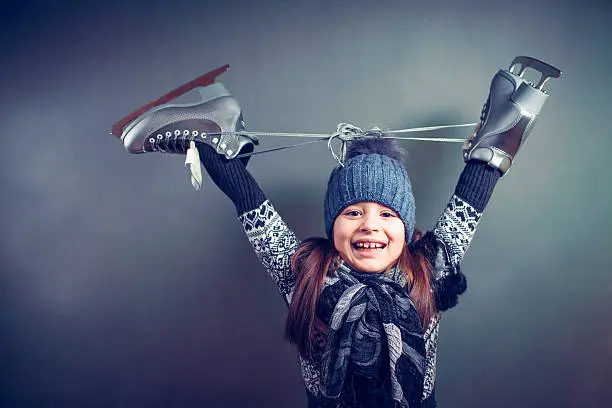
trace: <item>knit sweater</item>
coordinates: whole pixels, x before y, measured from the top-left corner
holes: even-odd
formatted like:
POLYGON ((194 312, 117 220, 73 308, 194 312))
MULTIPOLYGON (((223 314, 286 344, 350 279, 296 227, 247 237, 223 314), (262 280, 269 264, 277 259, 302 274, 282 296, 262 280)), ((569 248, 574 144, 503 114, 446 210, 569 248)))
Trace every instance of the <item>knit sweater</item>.
MULTIPOLYGON (((459 297, 466 289, 466 279, 460 268, 460 264, 470 244, 475 231, 500 175, 498 171, 479 161, 470 161, 465 165, 452 196, 432 230, 428 232, 418 241, 409 244, 419 247, 434 267, 430 279, 436 304, 437 311, 423 330, 426 353, 422 403, 422 407, 436 407, 434 390, 436 370, 437 342, 441 313, 456 305, 459 297)), ((214 182, 234 204, 246 235, 262 264, 269 274, 287 303, 291 302, 295 287, 296 277, 291 268, 291 257, 301 243, 286 224, 247 169, 244 162, 237 160, 225 160, 206 145, 198 145, 201 161, 214 182)), ((306 387, 309 408, 318 406, 318 398, 320 394, 320 365, 299 355, 302 376, 306 387)), ((405 285, 404 275, 398 274, 392 278, 405 285)), ((333 279, 326 279, 323 288, 334 283, 333 279)))

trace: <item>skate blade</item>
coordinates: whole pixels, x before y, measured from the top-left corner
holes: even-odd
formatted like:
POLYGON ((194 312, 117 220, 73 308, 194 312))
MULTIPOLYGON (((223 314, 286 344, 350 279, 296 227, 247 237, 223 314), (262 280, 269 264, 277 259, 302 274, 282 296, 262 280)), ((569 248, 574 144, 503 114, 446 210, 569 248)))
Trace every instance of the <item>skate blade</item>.
POLYGON ((534 58, 525 56, 517 56, 510 65, 509 72, 522 78, 524 73, 527 68, 532 68, 539 72, 541 75, 539 82, 534 87, 541 90, 546 82, 551 78, 559 78, 562 73, 560 70, 544 62, 534 58))
POLYGON ((215 78, 229 69, 229 64, 226 64, 188 82, 144 105, 123 118, 112 126, 111 134, 122 140, 122 135, 127 125, 133 122, 149 111, 154 108, 160 109, 168 105, 168 103, 182 95, 198 87, 202 87, 201 97, 206 99, 206 87, 215 83, 215 78))

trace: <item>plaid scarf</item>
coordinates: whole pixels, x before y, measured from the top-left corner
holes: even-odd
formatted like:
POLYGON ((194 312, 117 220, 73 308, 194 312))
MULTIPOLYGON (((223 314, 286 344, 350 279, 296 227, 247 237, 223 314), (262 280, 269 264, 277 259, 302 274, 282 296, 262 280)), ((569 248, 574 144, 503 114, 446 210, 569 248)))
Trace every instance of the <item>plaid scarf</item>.
POLYGON ((329 326, 326 345, 321 360, 321 407, 328 407, 420 407, 423 393, 423 380, 425 361, 425 347, 422 328, 417 312, 404 287, 382 274, 354 272, 342 263, 332 278, 335 282, 322 290, 317 313, 329 326))

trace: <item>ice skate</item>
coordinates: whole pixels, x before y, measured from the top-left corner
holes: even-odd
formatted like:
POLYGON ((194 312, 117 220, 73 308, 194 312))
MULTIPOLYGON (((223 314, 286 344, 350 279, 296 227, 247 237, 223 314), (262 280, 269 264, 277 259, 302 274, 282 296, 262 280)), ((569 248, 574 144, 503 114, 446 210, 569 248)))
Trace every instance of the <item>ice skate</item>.
POLYGON ((158 152, 186 154, 192 141, 206 143, 228 159, 232 159, 241 151, 250 152, 258 142, 256 138, 238 133, 244 126, 241 109, 238 102, 221 83, 215 82, 215 78, 227 70, 230 65, 224 65, 185 84, 143 106, 113 125, 111 133, 120 139, 128 152, 136 154, 150 152, 158 152), (194 103, 171 103, 174 99, 197 88, 200 100, 194 103))
POLYGON ((524 143, 532 129, 548 96, 543 87, 550 78, 557 78, 561 77, 561 71, 546 63, 531 57, 519 56, 514 59, 508 70, 499 70, 492 80, 489 95, 483 109, 480 123, 475 134, 466 141, 463 151, 464 160, 482 160, 492 167, 499 169, 503 174, 508 171, 520 146, 524 143), (526 68, 532 68, 540 74, 539 82, 535 84, 525 79, 524 75, 526 68))

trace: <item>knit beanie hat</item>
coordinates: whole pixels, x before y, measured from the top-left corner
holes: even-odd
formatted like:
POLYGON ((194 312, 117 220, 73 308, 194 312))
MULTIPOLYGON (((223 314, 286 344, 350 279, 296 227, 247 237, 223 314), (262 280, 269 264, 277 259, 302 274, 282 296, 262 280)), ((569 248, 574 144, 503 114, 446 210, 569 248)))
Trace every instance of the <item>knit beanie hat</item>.
POLYGON ((324 203, 324 216, 326 233, 329 239, 333 240, 333 225, 336 218, 344 208, 349 205, 364 201, 377 202, 395 211, 404 223, 406 243, 410 243, 415 225, 415 203, 412 191, 412 187, 406 169, 401 162, 404 153, 395 140, 377 137, 359 139, 349 142, 344 166, 335 167, 330 176, 324 203))

